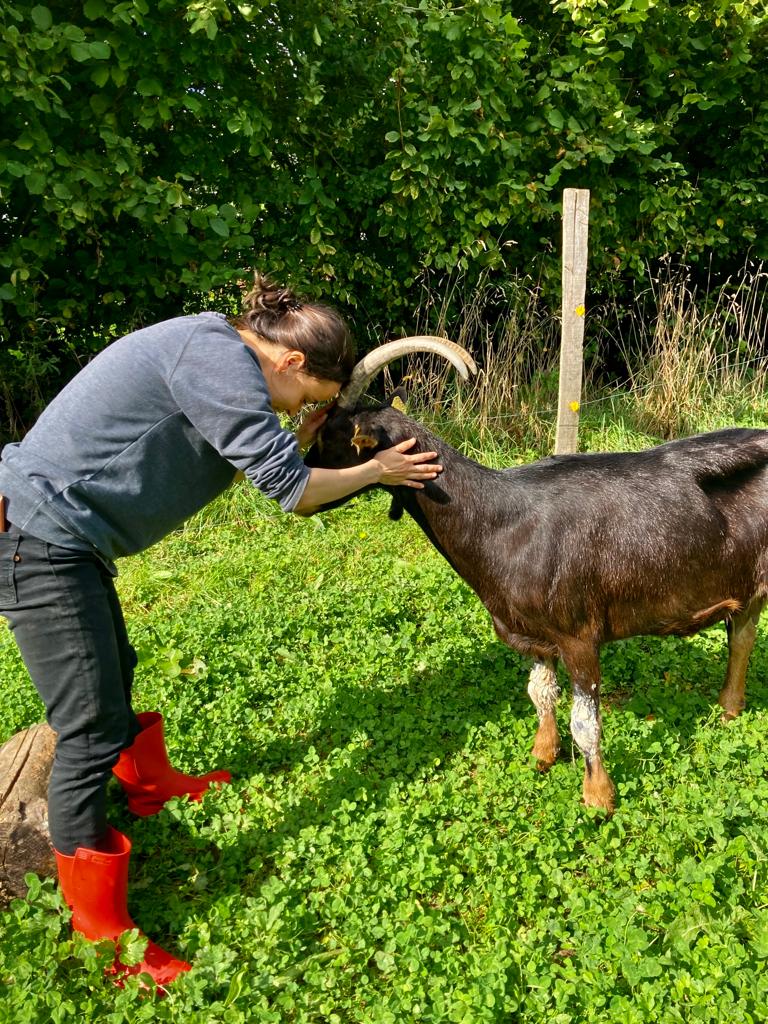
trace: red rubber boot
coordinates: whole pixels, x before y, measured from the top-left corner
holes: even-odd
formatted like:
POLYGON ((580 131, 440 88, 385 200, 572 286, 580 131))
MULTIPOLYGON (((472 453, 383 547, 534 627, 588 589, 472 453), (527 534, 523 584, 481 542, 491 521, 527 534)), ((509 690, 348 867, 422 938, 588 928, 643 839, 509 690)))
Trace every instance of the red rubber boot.
MULTIPOLYGON (((104 851, 81 847, 70 856, 55 852, 60 884, 66 902, 73 912, 72 927, 90 940, 108 939, 115 941, 122 932, 136 927, 127 910, 127 888, 131 843, 125 835, 110 827, 107 836, 108 849, 104 851)), ((147 945, 143 963, 131 966, 123 965, 119 959, 119 948, 114 964, 106 973, 120 976, 148 973, 158 986, 166 986, 182 972, 190 970, 189 963, 177 959, 150 940, 147 945)))
POLYGON ((123 751, 113 771, 128 796, 128 807, 137 816, 148 816, 158 812, 171 797, 187 795, 192 801, 199 801, 206 790, 214 783, 225 783, 231 780, 231 774, 225 770, 218 770, 199 777, 187 775, 173 769, 169 762, 164 741, 162 716, 156 712, 145 712, 136 716, 142 726, 142 730, 129 748, 123 751))

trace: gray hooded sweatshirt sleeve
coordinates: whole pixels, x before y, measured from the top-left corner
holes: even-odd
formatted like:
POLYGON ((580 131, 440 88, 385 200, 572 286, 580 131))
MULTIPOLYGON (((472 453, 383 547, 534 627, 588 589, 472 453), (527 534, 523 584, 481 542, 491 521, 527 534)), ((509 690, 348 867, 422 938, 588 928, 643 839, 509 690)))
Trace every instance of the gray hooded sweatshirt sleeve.
POLYGON ((172 319, 129 334, 102 350, 53 400, 21 443, 5 446, 0 463, 0 492, 8 498, 8 517, 17 527, 53 544, 95 551, 106 561, 146 549, 223 491, 240 468, 254 485, 289 511, 296 507, 310 474, 300 457, 295 436, 282 428, 273 408, 258 359, 221 314, 210 313, 172 319))

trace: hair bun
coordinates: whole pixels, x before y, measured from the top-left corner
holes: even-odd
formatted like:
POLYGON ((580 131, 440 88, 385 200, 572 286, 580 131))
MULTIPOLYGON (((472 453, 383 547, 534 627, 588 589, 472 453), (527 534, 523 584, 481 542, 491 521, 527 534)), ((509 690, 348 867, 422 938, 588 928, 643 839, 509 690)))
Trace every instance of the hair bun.
POLYGON ((254 271, 254 286, 244 297, 243 301, 244 309, 248 312, 266 314, 274 319, 302 308, 302 304, 293 291, 289 288, 276 285, 266 276, 254 271))

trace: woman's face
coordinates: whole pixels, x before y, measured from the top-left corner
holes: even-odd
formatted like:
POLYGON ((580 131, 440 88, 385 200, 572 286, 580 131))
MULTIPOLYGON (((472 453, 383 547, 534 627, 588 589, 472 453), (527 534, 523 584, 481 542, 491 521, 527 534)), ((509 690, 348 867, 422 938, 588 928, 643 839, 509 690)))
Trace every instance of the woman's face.
POLYGON ((273 407, 277 412, 284 412, 292 416, 297 415, 305 405, 324 403, 335 399, 340 389, 340 383, 312 377, 303 371, 304 357, 301 352, 290 351, 275 362, 274 373, 268 383, 273 407))

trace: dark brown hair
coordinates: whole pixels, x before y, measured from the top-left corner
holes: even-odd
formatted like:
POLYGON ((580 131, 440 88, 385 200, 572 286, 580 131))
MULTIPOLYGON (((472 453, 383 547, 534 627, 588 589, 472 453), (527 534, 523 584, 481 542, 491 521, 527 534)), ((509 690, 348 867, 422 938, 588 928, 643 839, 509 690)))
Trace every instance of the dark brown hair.
POLYGON ((231 321, 236 329, 249 330, 270 342, 302 352, 306 359, 304 372, 317 379, 346 383, 356 362, 356 351, 347 324, 336 310, 326 305, 299 299, 290 288, 277 285, 261 274, 254 273, 254 287, 244 296, 242 313, 231 321))

